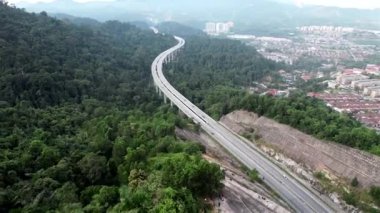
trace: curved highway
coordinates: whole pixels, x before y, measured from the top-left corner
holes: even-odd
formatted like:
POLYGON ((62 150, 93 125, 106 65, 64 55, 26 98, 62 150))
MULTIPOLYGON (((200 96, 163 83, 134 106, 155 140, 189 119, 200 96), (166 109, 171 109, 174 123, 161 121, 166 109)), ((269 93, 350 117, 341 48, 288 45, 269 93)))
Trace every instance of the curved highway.
POLYGON ((163 74, 163 64, 173 57, 176 52, 185 45, 185 40, 179 37, 174 38, 179 42, 175 46, 163 52, 156 58, 152 64, 151 69, 155 85, 163 94, 185 114, 201 127, 205 131, 217 141, 236 158, 245 165, 251 169, 255 168, 263 178, 263 181, 276 191, 296 212, 303 212, 307 213, 312 212, 320 213, 329 212, 335 212, 335 210, 329 206, 313 191, 309 189, 287 174, 280 168, 264 156, 253 144, 249 144, 243 139, 213 119, 192 103, 175 89, 166 79, 163 74))

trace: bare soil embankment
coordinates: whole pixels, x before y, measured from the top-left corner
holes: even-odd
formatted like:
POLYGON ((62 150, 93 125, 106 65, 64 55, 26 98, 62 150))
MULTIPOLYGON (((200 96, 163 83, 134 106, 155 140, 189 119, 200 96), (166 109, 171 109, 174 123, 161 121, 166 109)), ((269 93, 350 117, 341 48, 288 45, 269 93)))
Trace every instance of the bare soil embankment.
POLYGON ((244 111, 235 111, 221 118, 221 122, 239 134, 244 134, 251 133, 253 129, 256 135, 260 137, 264 141, 279 150, 288 157, 301 164, 303 164, 315 171, 327 171, 333 175, 350 180, 356 176, 361 185, 365 187, 373 185, 380 186, 380 157, 348 147, 338 144, 319 140, 309 135, 303 133, 295 129, 272 120, 265 117, 258 117, 255 113, 244 111))

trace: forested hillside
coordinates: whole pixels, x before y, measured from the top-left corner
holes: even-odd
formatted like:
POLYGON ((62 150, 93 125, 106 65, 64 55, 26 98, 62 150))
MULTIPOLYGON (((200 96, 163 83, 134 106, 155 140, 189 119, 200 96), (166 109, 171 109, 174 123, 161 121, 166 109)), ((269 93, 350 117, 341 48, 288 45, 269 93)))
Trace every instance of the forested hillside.
MULTIPOLYGON (((285 65, 278 64, 266 59, 262 56, 253 48, 248 46, 243 43, 226 39, 215 39, 207 37, 193 36, 186 39, 186 45, 182 54, 179 55, 177 63, 168 66, 172 67, 175 74, 185 75, 191 77, 187 82, 189 87, 196 86, 201 89, 216 85, 231 85, 248 86, 253 81, 260 79, 264 76, 284 66, 285 65)), ((176 77, 178 75, 173 75, 169 77, 177 82, 176 77)), ((180 80, 181 76, 178 76, 178 81, 181 82, 180 80)))
POLYGON ((174 43, 173 39, 138 30, 134 26, 117 22, 107 22, 94 30, 72 26, 55 19, 47 18, 45 13, 34 15, 27 14, 20 10, 3 7, 1 13, 0 31, 1 59, 1 86, 0 95, 1 99, 11 105, 15 105, 21 101, 26 101, 35 107, 44 107, 61 103, 67 101, 79 103, 83 98, 92 97, 102 100, 129 103, 136 103, 135 99, 144 98, 140 89, 147 90, 146 81, 150 75, 149 71, 150 67, 149 61, 153 60, 156 54, 174 43))
POLYGON ((217 119, 223 115, 237 109, 246 109, 274 119, 282 123, 290 125, 304 132, 315 136, 319 138, 337 142, 352 147, 368 151, 374 154, 380 155, 380 135, 374 131, 364 127, 358 122, 346 115, 342 115, 325 106, 322 102, 308 98, 303 94, 297 94, 290 98, 283 98, 263 97, 256 95, 251 95, 241 90, 241 87, 249 86, 251 81, 260 80, 263 76, 279 69, 282 65, 264 59, 252 48, 235 41, 210 39, 197 37, 187 39, 186 47, 181 53, 177 62, 168 66, 167 75, 175 87, 208 113, 217 119))
POLYGON ((178 36, 182 37, 195 36, 201 36, 205 37, 208 35, 201 30, 184 25, 180 24, 176 22, 162 22, 156 26, 159 31, 164 33, 178 36))
POLYGON ((207 97, 207 93, 211 90, 219 86, 224 86, 236 88, 240 88, 243 86, 249 86, 254 81, 261 79, 263 76, 283 67, 284 65, 275 63, 262 57, 255 49, 244 44, 238 41, 234 41, 226 39, 215 39, 207 37, 191 36, 186 39, 186 46, 178 57, 175 62, 168 65, 166 74, 168 78, 185 96, 190 98, 204 108, 204 104, 203 100, 207 97))
POLYGON ((209 163, 201 158, 202 148, 196 144, 180 141, 175 137, 174 130, 175 126, 187 122, 176 116, 172 109, 161 104, 151 87, 150 64, 157 54, 175 43, 173 38, 138 29, 132 25, 115 22, 109 22, 88 28, 77 26, 48 17, 46 13, 36 14, 29 14, 20 9, 12 8, 0 1, 0 212, 142 212, 198 212, 207 207, 204 199, 218 193, 222 186, 220 182, 223 176, 218 166, 209 163))

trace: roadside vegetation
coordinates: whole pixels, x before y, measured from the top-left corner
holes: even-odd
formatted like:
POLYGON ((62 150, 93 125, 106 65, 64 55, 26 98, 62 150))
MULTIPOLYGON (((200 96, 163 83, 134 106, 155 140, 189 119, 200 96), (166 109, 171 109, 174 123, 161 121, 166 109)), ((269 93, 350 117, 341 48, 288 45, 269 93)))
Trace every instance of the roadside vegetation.
POLYGON ((365 212, 369 212, 376 213, 380 212, 379 208, 380 204, 380 187, 373 186, 368 189, 362 188, 356 178, 352 178, 351 183, 343 180, 332 180, 331 178, 327 177, 325 173, 321 172, 316 172, 314 175, 318 180, 324 191, 330 193, 336 193, 348 204, 357 207, 365 212))

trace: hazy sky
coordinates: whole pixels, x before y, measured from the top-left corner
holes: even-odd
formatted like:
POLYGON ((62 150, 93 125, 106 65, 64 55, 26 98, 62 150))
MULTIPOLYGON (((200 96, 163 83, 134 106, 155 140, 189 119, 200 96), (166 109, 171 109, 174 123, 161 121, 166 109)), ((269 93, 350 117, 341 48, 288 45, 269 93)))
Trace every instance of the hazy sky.
MULTIPOLYGON (((332 6, 350 8, 362 8, 369 9, 380 8, 380 0, 279 0, 277 1, 288 2, 292 2, 299 6, 308 5, 317 5, 332 6)), ((8 2, 17 4, 20 3, 31 3, 44 2, 46 3, 58 1, 60 0, 8 0, 8 2)), ((73 0, 73 1, 81 3, 92 2, 109 2, 118 1, 116 0, 73 0)), ((150 0, 153 1, 155 0, 150 0)))
MULTIPOLYGON (((14 3, 14 4, 21 3, 48 3, 58 1, 60 0, 7 0, 7 2, 14 3)), ((72 0, 72 1, 81 3, 94 2, 112 2, 117 0, 72 0)))
POLYGON ((327 6, 333 6, 349 8, 358 8, 371 9, 380 8, 380 0, 293 0, 297 5, 301 6, 304 4, 320 5, 327 6))

